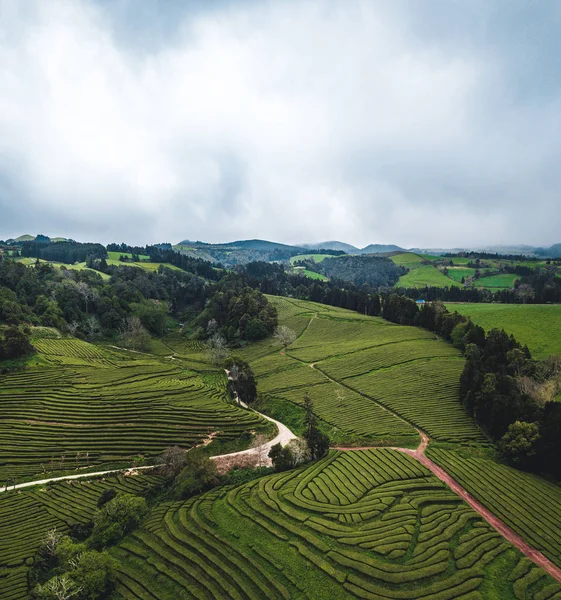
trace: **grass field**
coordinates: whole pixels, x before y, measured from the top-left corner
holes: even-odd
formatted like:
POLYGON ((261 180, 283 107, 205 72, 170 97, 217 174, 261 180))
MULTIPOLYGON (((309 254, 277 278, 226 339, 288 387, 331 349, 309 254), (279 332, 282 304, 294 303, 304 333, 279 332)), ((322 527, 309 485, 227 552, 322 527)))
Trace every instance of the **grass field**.
POLYGON ((430 287, 450 287, 456 283, 432 265, 424 265, 413 269, 401 277, 396 284, 395 287, 403 287, 407 288, 432 286, 430 287))
POLYGON ((419 267, 426 263, 427 259, 420 255, 412 253, 407 252, 403 253, 397 254, 390 256, 390 258, 393 262, 399 266, 403 266, 409 269, 414 269, 419 267))
POLYGON ((212 491, 188 501, 161 504, 142 529, 136 531, 113 551, 120 561, 116 590, 122 599, 152 599, 201 598, 342 600, 347 598, 416 600, 476 599, 553 598, 561 587, 526 559, 415 460, 392 449, 343 453, 333 451, 324 459, 308 467, 255 480, 243 486, 212 491))
POLYGON ((533 546, 541 551, 556 564, 561 565, 561 487, 538 477, 492 461, 481 458, 462 457, 461 453, 429 448, 429 456, 449 473, 471 494, 533 546))
POLYGON ((171 444, 189 448, 205 439, 211 433, 215 433, 218 444, 232 444, 248 435, 249 430, 270 429, 261 417, 226 402, 226 375, 202 363, 193 363, 189 369, 181 362, 147 355, 127 353, 101 348, 76 339, 62 339, 40 339, 33 342, 48 365, 0 376, 0 481, 10 478, 20 481, 43 474, 80 467, 110 465, 116 463, 132 464, 133 460, 149 461, 171 444))
POLYGON ((514 274, 504 273, 503 274, 493 275, 480 278, 474 282, 474 287, 483 287, 489 289, 509 289, 514 287, 514 283, 521 277, 514 274))
MULTIPOLYGON (((119 260, 120 257, 123 256, 129 259, 132 259, 133 255, 132 253, 122 252, 117 252, 107 251, 108 259, 115 260, 119 260)), ((151 258, 147 255, 138 255, 139 260, 142 261, 147 261, 151 258)))
POLYGON ((106 264, 116 266, 132 266, 141 268, 152 272, 157 271, 160 265, 173 270, 181 271, 180 267, 167 263, 145 262, 123 262, 117 259, 107 259, 106 264))
POLYGON ((545 358, 551 354, 561 354, 561 305, 504 304, 462 303, 447 303, 447 308, 451 311, 456 311, 463 315, 470 316, 474 322, 488 331, 493 328, 503 329, 522 343, 528 346, 534 358, 541 359, 545 358))
POLYGON ((132 477, 115 476, 93 481, 79 480, 35 488, 24 491, 11 491, 0 493, 0 597, 4 600, 21 600, 29 597, 27 575, 30 564, 47 531, 54 528, 63 533, 67 533, 72 525, 85 523, 90 521, 97 507, 97 501, 104 490, 112 488, 118 492, 140 494, 145 490, 160 483, 160 478, 149 475, 139 475, 132 477))
POLYGON ((408 445, 415 446, 420 440, 414 426, 420 427, 436 439, 449 442, 486 443, 486 439, 465 412, 458 400, 458 381, 464 362, 458 351, 426 330, 392 324, 382 319, 369 317, 353 312, 308 302, 269 297, 279 312, 279 322, 292 328, 300 335, 284 356, 279 353, 279 347, 268 340, 240 352, 249 361, 257 377, 259 392, 297 407, 302 405, 305 393, 311 394, 317 415, 327 426, 329 435, 339 443, 408 445))
POLYGON ((312 260, 317 263, 322 262, 326 258, 333 258, 333 255, 325 254, 304 254, 295 256, 290 259, 290 264, 294 265, 293 264, 298 261, 305 260, 312 260))

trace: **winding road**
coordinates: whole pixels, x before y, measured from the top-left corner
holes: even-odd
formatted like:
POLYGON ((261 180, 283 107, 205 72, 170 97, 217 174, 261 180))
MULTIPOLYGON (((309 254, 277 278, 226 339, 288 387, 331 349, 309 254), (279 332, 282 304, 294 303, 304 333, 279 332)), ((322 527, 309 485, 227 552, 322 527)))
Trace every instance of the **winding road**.
MULTIPOLYGON (((532 547, 515 532, 471 495, 441 467, 432 461, 424 454, 429 442, 429 438, 425 433, 418 430, 421 440, 419 446, 415 449, 395 447, 384 447, 402 452, 416 459, 433 473, 438 479, 444 483, 508 541, 558 582, 561 583, 561 569, 539 551, 532 547)), ((283 447, 297 437, 286 425, 266 415, 255 411, 259 415, 276 425, 278 429, 278 433, 275 438, 258 447, 236 452, 210 457, 215 460, 224 459, 233 459, 251 456, 260 456, 260 462, 264 465, 272 464, 267 455, 271 447, 279 442, 283 447)), ((132 473, 136 471, 156 468, 152 466, 143 466, 126 469, 118 469, 64 476, 23 483, 8 487, 10 491, 53 482, 108 475, 118 473, 132 473)), ((339 447, 333 448, 344 452, 382 448, 374 445, 374 447, 339 447)), ((241 400, 237 399, 239 405, 249 409, 241 400)), ((8 491, 6 486, 0 492, 8 491)))

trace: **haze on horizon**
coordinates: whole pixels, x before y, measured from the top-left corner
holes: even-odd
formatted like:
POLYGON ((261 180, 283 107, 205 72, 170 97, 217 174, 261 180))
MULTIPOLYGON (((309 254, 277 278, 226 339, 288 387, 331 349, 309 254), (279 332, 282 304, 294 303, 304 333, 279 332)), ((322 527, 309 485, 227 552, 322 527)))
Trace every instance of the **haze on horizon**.
POLYGON ((467 247, 501 244, 549 245, 561 241, 561 135, 561 103, 560 50, 561 4, 552 0, 537 3, 519 0, 425 0, 269 1, 168 2, 123 0, 0 0, 0 239, 36 232, 104 242, 119 241, 142 244, 188 239, 214 242, 256 238, 292 243, 340 240, 359 246, 376 243, 415 247, 467 247))

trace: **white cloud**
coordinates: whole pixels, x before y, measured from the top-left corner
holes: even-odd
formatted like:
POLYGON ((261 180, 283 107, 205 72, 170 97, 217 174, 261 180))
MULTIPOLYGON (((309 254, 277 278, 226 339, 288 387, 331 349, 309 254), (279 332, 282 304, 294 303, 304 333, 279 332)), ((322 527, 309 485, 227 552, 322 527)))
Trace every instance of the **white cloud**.
POLYGON ((553 102, 543 114, 509 105, 508 117, 500 121, 501 62, 492 54, 471 52, 416 35, 413 24, 392 2, 321 2, 233 3, 220 9, 177 15, 177 29, 170 41, 142 54, 123 44, 110 21, 111 4, 59 0, 27 2, 18 10, 11 1, 0 2, 0 130, 0 178, 10 182, 9 193, 0 184, 0 209, 11 203, 10 219, 0 223, 0 237, 21 233, 22 224, 33 222, 45 232, 134 242, 177 241, 186 237, 213 241, 258 237, 290 242, 337 238, 364 245, 379 242, 429 246, 508 241, 553 242, 557 231, 536 206, 551 203, 551 186, 542 184, 543 163, 558 154, 558 142, 538 143, 528 123, 538 128, 555 121, 557 107, 553 102), (530 204, 524 194, 538 188, 541 195, 530 204), (20 195, 21 219, 14 211, 14 194, 20 195), (517 132, 525 146, 515 147, 517 132))

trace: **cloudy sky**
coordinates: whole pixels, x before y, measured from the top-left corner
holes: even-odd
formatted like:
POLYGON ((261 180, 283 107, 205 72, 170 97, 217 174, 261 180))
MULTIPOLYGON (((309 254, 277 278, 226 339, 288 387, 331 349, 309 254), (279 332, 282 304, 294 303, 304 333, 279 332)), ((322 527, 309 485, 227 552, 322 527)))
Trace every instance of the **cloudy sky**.
POLYGON ((289 243, 337 239, 358 245, 380 243, 432 247, 511 243, 546 245, 561 241, 561 3, 557 0, 346 0, 342 1, 184 0, 0 0, 0 239, 27 233, 70 236, 74 239, 139 243, 196 239, 215 242, 258 237, 289 243))

